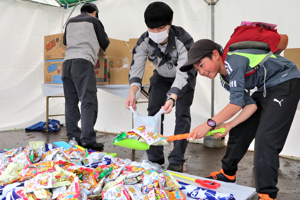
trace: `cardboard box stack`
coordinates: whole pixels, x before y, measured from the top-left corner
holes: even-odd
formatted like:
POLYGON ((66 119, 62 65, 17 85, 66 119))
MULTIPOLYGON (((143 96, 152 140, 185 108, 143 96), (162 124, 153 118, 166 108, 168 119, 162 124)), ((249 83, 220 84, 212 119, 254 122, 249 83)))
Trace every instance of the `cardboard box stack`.
POLYGON ((296 64, 298 69, 300 70, 300 48, 292 48, 290 49, 285 49, 284 52, 284 57, 290 60, 296 64))
MULTIPOLYGON (((97 85, 105 85, 109 84, 114 85, 129 85, 128 75, 132 58, 132 51, 138 39, 131 39, 128 41, 118 40, 114 39, 110 39, 110 44, 104 53, 101 49, 99 53, 99 58, 94 68, 96 77, 97 85)), ((61 77, 62 69, 62 65, 65 54, 66 47, 63 43, 63 33, 53 35, 45 36, 44 49, 44 56, 45 60, 44 69, 44 83, 62 83, 61 77)), ((154 67, 147 59, 147 61, 144 74, 142 82, 143 85, 149 85, 150 81, 149 80, 153 73, 154 67)))
POLYGON ((44 37, 44 83, 48 83, 46 84, 53 83, 62 83, 61 77, 62 71, 62 65, 65 54, 66 47, 63 43, 63 33, 60 34, 50 35, 44 37))

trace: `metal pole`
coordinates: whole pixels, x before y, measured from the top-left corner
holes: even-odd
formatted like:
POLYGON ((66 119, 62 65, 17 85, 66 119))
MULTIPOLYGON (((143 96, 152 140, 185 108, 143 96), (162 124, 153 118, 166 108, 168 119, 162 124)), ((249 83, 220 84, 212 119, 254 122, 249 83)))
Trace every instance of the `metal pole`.
MULTIPOLYGON (((212 3, 211 4, 211 40, 214 41, 214 5, 216 4, 212 3)), ((214 115, 214 79, 212 79, 211 82, 211 117, 215 116, 214 115)))
MULTIPOLYGON (((205 136, 204 139, 204 143, 203 143, 205 147, 215 148, 219 148, 224 146, 224 138, 218 138, 216 139, 212 137, 214 136, 205 136)), ((219 0, 204 0, 207 4, 211 6, 211 40, 214 41, 214 37, 215 33, 214 29, 215 25, 214 20, 214 7, 219 0)), ((215 97, 214 96, 214 92, 215 88, 214 79, 212 79, 211 82, 211 117, 213 117, 215 112, 214 111, 214 101, 215 97)))

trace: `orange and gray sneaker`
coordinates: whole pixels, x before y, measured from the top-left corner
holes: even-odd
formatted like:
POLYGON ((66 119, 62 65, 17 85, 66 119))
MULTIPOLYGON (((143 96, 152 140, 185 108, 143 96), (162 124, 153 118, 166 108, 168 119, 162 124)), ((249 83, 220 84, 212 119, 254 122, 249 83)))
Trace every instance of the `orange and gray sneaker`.
POLYGON ((235 183, 236 181, 236 175, 226 175, 223 170, 222 168, 219 172, 216 171, 211 173, 210 176, 205 177, 207 178, 216 180, 221 181, 232 183, 235 183))
POLYGON ((275 199, 270 198, 268 194, 263 194, 259 193, 259 195, 258 200, 277 200, 275 199))

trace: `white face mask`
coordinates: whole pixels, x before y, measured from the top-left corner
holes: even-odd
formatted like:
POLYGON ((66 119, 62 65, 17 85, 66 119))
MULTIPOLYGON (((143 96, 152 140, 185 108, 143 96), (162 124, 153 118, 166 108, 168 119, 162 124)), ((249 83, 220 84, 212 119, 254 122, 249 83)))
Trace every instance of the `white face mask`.
POLYGON ((168 33, 168 27, 166 30, 156 33, 155 33, 148 31, 149 36, 155 43, 159 44, 163 42, 164 42, 165 39, 169 36, 168 33))

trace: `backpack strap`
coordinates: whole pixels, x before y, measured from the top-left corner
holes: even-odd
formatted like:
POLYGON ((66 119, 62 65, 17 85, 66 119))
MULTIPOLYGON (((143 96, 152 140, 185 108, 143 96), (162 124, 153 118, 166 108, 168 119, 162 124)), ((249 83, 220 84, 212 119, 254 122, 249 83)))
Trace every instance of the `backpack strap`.
POLYGON ((252 74, 258 69, 263 66, 263 65, 273 54, 273 53, 271 50, 264 58, 261 62, 254 67, 253 67, 251 71, 246 72, 245 77, 250 76, 252 74))

